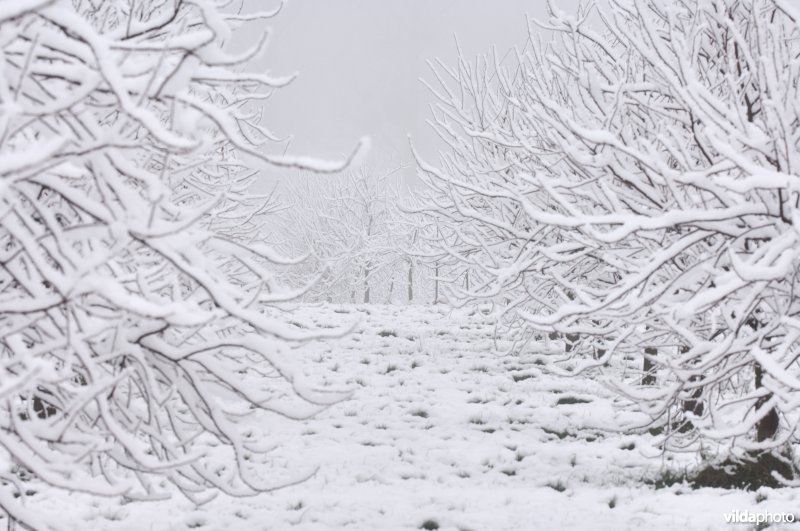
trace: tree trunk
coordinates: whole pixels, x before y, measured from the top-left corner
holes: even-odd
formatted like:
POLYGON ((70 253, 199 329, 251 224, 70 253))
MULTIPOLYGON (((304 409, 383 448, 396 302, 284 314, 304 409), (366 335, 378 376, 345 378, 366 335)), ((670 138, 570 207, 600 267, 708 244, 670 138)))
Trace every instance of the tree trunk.
POLYGON ((363 301, 365 305, 370 303, 370 296, 369 275, 370 271, 369 270, 369 266, 364 268, 364 297, 363 301))
MULTIPOLYGON (((697 416, 701 416, 704 411, 704 405, 701 399, 702 395, 702 388, 699 387, 692 391, 689 399, 683 401, 682 406, 682 410, 685 412, 690 412, 697 416)), ((694 375, 689 378, 689 382, 696 382, 702 379, 702 376, 698 375, 694 375)), ((681 354, 685 354, 690 350, 688 346, 681 346, 679 349, 681 354)))
MULTIPOLYGON (((756 442, 762 442, 774 438, 778 431, 780 420, 776 409, 773 407, 763 418, 756 423, 756 442)), ((763 387, 763 368, 757 363, 754 364, 755 380, 755 388, 759 389, 763 387)), ((745 323, 752 328, 754 332, 761 328, 762 324, 756 317, 751 315, 745 323)), ((764 404, 772 398, 772 392, 758 399, 756 403, 756 409, 760 409, 764 404)))
MULTIPOLYGON (((774 406, 763 418, 756 423, 756 438, 757 442, 762 442, 774 438, 778 431, 780 419, 774 406)), ((755 386, 757 390, 762 387, 763 370, 759 363, 755 363, 755 386)), ((772 393, 758 399, 756 403, 756 409, 760 409, 766 402, 772 398, 772 393)))
MULTIPOLYGON (((369 305, 370 301, 370 295, 369 276, 371 272, 371 264, 368 260, 364 269, 364 303, 369 305)), ((368 217, 368 221, 366 234, 368 238, 372 236, 372 231, 374 219, 373 215, 370 213, 368 217)))
POLYGON ((412 304, 414 296, 413 287, 413 279, 414 265, 413 260, 409 260, 408 275, 408 302, 412 304))
POLYGON ((656 385, 655 363, 649 358, 652 356, 656 356, 659 350, 655 347, 646 347, 644 350, 645 354, 643 361, 643 373, 641 385, 646 386, 656 385))
POLYGON ((434 304, 438 304, 439 302, 439 264, 437 260, 435 267, 435 285, 434 300, 434 304))

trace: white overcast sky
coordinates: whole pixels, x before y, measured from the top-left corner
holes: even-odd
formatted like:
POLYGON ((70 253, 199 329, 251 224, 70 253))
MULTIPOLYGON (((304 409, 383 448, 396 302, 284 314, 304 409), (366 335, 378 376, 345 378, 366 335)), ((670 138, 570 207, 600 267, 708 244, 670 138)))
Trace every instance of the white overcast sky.
MULTIPOLYGON (((272 32, 270 48, 258 66, 277 74, 299 72, 298 80, 275 95, 266 105, 265 121, 269 128, 278 134, 294 136, 289 153, 329 158, 349 153, 360 137, 367 135, 373 140, 369 162, 378 166, 386 164, 390 158, 411 162, 407 139, 409 134, 426 158, 435 158, 436 142, 425 122, 429 117, 433 97, 419 81, 420 77, 432 79, 426 61, 437 57, 452 65, 456 57, 454 34, 468 57, 488 53, 494 45, 500 53, 516 45, 523 46, 527 38, 525 16, 545 18, 546 2, 538 0, 290 0, 280 15, 270 21, 272 32)), ((553 0, 565 12, 575 12, 577 0, 553 0)), ((272 0, 250 0, 248 8, 264 9, 276 4, 272 0)))

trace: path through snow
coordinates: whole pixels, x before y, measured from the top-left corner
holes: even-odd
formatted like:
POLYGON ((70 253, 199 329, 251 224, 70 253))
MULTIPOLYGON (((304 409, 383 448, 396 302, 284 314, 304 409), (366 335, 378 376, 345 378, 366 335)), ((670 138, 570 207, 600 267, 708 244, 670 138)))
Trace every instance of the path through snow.
MULTIPOLYGON (((481 314, 425 307, 303 306, 291 313, 295 326, 311 328, 360 322, 355 332, 339 340, 306 344, 302 350, 310 378, 321 385, 354 387, 354 397, 303 423, 270 417, 257 427, 276 448, 263 467, 276 478, 321 466, 313 478, 297 486, 247 499, 220 498, 198 508, 179 496, 168 502, 118 504, 115 500, 93 500, 74 494, 43 492, 29 497, 36 508, 57 515, 67 529, 148 530, 255 530, 402 529, 517 530, 554 529, 726 529, 724 513, 733 510, 788 512, 800 508, 799 489, 763 490, 758 494, 708 489, 696 491, 680 485, 659 489, 644 485, 641 479, 657 477, 662 463, 648 436, 624 436, 597 429, 620 418, 614 396, 594 381, 582 378, 558 379, 542 374, 537 365, 538 354, 497 356, 490 323, 481 314)), ((690 457, 681 463, 666 463, 673 467, 691 465, 690 457)))

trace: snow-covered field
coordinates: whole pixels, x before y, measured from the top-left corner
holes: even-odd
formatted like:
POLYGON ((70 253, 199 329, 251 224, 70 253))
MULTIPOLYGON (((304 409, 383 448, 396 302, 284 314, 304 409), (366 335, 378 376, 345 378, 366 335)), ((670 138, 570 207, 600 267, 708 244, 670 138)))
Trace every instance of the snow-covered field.
MULTIPOLYGON (((176 495, 171 501, 123 504, 45 489, 28 497, 28 503, 42 513, 54 516, 68 529, 148 530, 419 529, 499 530, 504 529, 753 529, 753 524, 726 524, 724 514, 730 511, 800 512, 800 489, 763 489, 757 493, 710 489, 694 490, 682 484, 657 489, 647 481, 658 477, 663 465, 678 468, 692 465, 691 456, 680 462, 662 460, 648 436, 624 436, 599 430, 627 414, 615 407, 615 397, 597 383, 584 378, 559 379, 541 374, 537 364, 538 353, 500 357, 491 326, 482 314, 425 307, 303 306, 290 314, 295 326, 311 328, 359 322, 353 333, 338 340, 312 343, 302 347, 306 370, 315 384, 354 388, 352 399, 338 404, 310 420, 297 422, 271 417, 253 427, 263 432, 265 442, 278 445, 263 465, 263 471, 278 480, 319 468, 315 476, 301 484, 252 498, 219 497, 199 508, 176 495)), ((794 527, 774 525, 769 529, 789 529, 794 527)))

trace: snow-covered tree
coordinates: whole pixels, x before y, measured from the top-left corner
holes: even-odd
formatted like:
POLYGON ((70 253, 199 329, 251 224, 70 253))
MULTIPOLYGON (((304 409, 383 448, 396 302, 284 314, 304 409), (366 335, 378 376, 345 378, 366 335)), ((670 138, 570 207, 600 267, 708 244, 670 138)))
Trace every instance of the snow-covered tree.
POLYGON ((297 378, 286 345, 308 338, 269 314, 270 305, 298 295, 275 284, 271 265, 292 263, 258 241, 264 214, 272 210, 272 199, 247 194, 252 175, 239 158, 240 153, 274 166, 329 172, 342 170, 350 161, 326 162, 269 153, 274 135, 259 122, 259 104, 291 80, 241 68, 264 47, 267 32, 253 48, 240 52, 226 51, 234 29, 247 25, 252 30, 275 12, 237 13, 222 1, 14 0, 0 3, 0 367, 0 507, 13 519, 38 530, 57 526, 25 510, 23 477, 31 477, 55 487, 107 496, 148 499, 170 495, 165 479, 189 498, 200 503, 220 490, 244 496, 282 485, 285 480, 269 481, 248 465, 264 449, 246 419, 262 410, 294 418, 306 417, 342 395, 311 389, 297 378))
POLYGON ((319 275, 319 282, 309 290, 310 299, 337 302, 357 302, 361 303, 390 302, 397 296, 402 296, 401 290, 407 283, 409 266, 413 280, 413 263, 406 252, 414 229, 409 220, 404 219, 397 207, 401 199, 400 189, 393 177, 399 169, 383 172, 372 170, 365 166, 338 176, 301 175, 286 184, 282 196, 287 205, 283 213, 285 223, 281 231, 290 250, 296 253, 311 253, 313 257, 306 265, 319 275))
POLYGON ((800 412, 800 328, 798 298, 798 164, 800 152, 800 9, 785 0, 738 0, 640 1, 611 0, 601 12, 590 5, 571 17, 550 6, 550 20, 543 25, 556 37, 546 44, 533 36, 510 65, 488 60, 471 65, 462 56, 456 68, 439 67, 437 129, 451 147, 438 168, 421 162, 421 172, 431 188, 425 213, 443 229, 439 247, 475 272, 477 281, 461 296, 505 302, 505 318, 523 343, 547 331, 573 335, 577 343, 565 366, 556 362, 550 369, 566 374, 597 368, 624 355, 644 356, 647 374, 613 384, 663 428, 666 448, 697 448, 702 441, 721 441, 735 449, 753 452, 795 442, 800 412))

